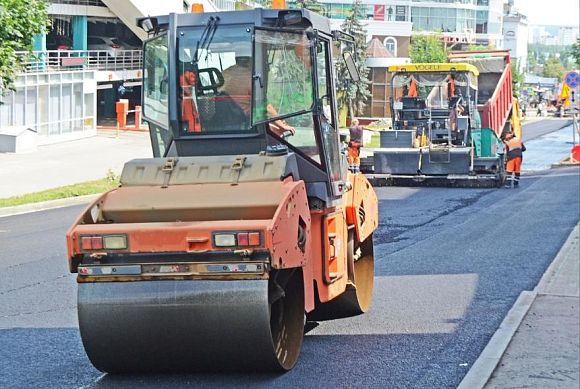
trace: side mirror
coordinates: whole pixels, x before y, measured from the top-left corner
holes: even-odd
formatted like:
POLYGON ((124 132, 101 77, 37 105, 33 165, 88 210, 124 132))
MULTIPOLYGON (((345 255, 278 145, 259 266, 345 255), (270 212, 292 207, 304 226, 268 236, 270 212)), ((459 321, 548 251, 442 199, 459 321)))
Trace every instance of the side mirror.
POLYGON ((349 72, 351 79, 355 82, 361 81, 360 80, 360 76, 357 68, 351 53, 349 52, 344 52, 343 54, 343 58, 346 64, 348 72, 349 72))

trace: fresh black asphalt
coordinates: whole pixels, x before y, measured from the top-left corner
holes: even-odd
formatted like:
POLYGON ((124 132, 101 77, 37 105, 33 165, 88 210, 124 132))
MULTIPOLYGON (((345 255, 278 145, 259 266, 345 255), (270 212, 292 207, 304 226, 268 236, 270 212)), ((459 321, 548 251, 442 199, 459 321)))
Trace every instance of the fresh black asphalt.
POLYGON ((84 353, 78 332, 76 316, 76 284, 66 265, 65 232, 83 207, 73 207, 4 218, 0 218, 0 388, 82 388, 280 387, 399 388, 433 388, 456 387, 477 358, 521 292, 533 289, 579 219, 580 173, 578 167, 553 170, 525 177, 519 189, 377 188, 380 204, 380 226, 375 235, 375 292, 371 311, 359 317, 320 323, 306 335, 300 359, 295 369, 284 375, 246 373, 239 374, 105 376, 93 368, 84 353))

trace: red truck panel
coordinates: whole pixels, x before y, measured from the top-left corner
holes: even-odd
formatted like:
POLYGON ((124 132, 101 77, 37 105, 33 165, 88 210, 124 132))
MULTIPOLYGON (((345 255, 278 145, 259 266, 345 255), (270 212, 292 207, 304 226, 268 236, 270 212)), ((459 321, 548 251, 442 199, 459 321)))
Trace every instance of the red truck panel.
MULTIPOLYGON (((512 78, 511 63, 509 51, 505 50, 484 50, 480 51, 471 51, 467 52, 461 51, 451 51, 448 57, 450 62, 465 62, 470 63, 470 59, 475 60, 478 58, 495 57, 503 57, 505 65, 498 82, 492 95, 486 102, 478 104, 478 111, 480 112, 483 128, 492 128, 498 136, 501 136, 504 127, 509 117, 512 106, 513 91, 512 90, 512 78)), ((479 68, 480 72, 480 76, 485 73, 485 69, 479 68)), ((473 63, 476 67, 478 63, 473 63)))

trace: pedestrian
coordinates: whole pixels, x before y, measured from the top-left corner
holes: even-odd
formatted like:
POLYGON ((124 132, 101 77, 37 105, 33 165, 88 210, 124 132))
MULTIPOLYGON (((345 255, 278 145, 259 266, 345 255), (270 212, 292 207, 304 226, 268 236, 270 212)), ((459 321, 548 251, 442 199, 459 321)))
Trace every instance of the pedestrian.
POLYGON ((366 130, 370 131, 377 132, 377 131, 366 128, 360 125, 358 119, 354 118, 351 123, 349 130, 350 137, 348 145, 348 153, 347 158, 349 166, 349 170, 354 173, 360 173, 360 150, 363 144, 363 132, 366 130))
POLYGON ((509 132, 505 135, 504 142, 506 150, 506 156, 507 162, 506 167, 506 171, 508 175, 506 184, 506 188, 517 188, 519 185, 520 176, 523 153, 526 149, 525 146, 521 140, 515 136, 514 132, 509 132))

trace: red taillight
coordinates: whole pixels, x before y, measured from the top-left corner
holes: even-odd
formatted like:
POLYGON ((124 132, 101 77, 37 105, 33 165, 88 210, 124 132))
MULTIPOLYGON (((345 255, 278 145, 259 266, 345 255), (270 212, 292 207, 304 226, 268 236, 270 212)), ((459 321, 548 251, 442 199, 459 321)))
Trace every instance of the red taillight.
POLYGON ((248 246, 249 244, 249 234, 247 233, 238 233, 237 238, 238 247, 239 246, 248 246))
POLYGON ((261 236, 260 232, 221 232, 213 234, 213 238, 214 246, 219 247, 257 247, 261 246, 261 236))
POLYGON ((95 250, 99 250, 103 249, 103 238, 101 237, 92 237, 91 239, 92 249, 95 250))
POLYGON ((261 242, 260 241, 260 233, 258 232, 248 233, 249 237, 249 246, 260 246, 261 242))
POLYGON ((81 249, 84 250, 102 250, 103 248, 103 238, 100 236, 85 236, 81 237, 81 249))
POLYGON ((88 250, 92 249, 92 237, 82 237, 81 240, 81 249, 84 250, 88 250))
POLYGON ((115 44, 112 44, 111 47, 116 49, 119 48, 120 48, 120 46, 115 44))
POLYGON ((124 250, 128 248, 128 238, 126 234, 112 234, 100 236, 96 235, 88 236, 80 236, 80 242, 81 250, 85 251, 92 250, 124 250))

